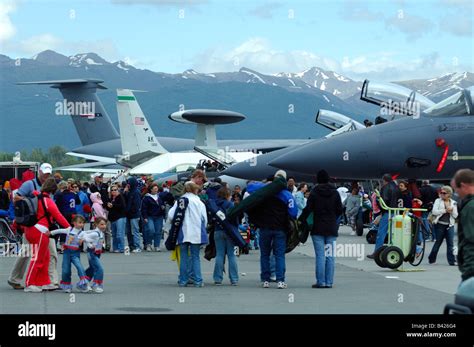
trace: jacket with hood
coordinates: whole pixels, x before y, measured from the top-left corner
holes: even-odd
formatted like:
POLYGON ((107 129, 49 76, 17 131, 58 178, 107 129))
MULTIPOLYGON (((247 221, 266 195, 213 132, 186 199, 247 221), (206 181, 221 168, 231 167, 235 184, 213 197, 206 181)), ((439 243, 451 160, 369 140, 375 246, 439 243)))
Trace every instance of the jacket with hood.
POLYGON ((126 218, 126 203, 124 198, 122 194, 118 194, 115 198, 111 198, 109 202, 112 204, 112 208, 106 207, 109 212, 108 218, 110 222, 114 222, 122 218, 126 218))
POLYGON ((70 216, 76 213, 76 206, 81 204, 81 201, 78 195, 72 191, 68 189, 58 192, 54 196, 54 200, 58 207, 60 212, 65 216, 70 216))
POLYGON ((341 200, 339 193, 333 185, 329 183, 319 184, 314 188, 309 197, 307 204, 300 217, 299 220, 306 221, 310 213, 313 212, 313 228, 310 235, 333 236, 338 236, 338 231, 339 227, 337 221, 339 217, 343 212, 341 200))
POLYGON ((90 220, 95 221, 95 217, 100 217, 107 218, 106 213, 103 207, 103 203, 101 199, 99 191, 91 194, 90 198, 92 203, 93 203, 92 206, 93 218, 90 220))
POLYGON ((460 213, 460 217, 458 227, 458 259, 459 269, 461 272, 462 280, 464 281, 474 276, 474 195, 469 195, 461 202, 460 213))
POLYGON ((140 218, 141 197, 140 193, 138 189, 138 180, 134 177, 130 177, 127 181, 130 187, 129 191, 125 194, 126 202, 126 215, 128 219, 135 219, 140 218))
POLYGON ((143 219, 148 219, 148 217, 163 217, 165 213, 165 204, 162 200, 159 194, 156 195, 156 201, 154 196, 148 193, 142 198, 141 212, 143 219))

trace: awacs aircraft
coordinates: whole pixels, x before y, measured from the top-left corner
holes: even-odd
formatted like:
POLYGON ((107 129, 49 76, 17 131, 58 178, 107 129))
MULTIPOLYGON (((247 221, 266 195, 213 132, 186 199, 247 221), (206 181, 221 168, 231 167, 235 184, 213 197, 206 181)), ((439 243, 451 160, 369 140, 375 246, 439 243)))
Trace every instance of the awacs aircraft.
MULTIPOLYGON (((90 164, 94 167, 107 165, 114 168, 123 168, 116 165, 117 161, 129 165, 135 165, 148 159, 146 155, 136 156, 139 161, 134 163, 129 161, 129 155, 123 152, 120 136, 109 117, 96 93, 96 89, 107 89, 102 84, 103 80, 91 79, 72 79, 70 80, 61 80, 26 82, 18 84, 44 84, 59 89, 63 96, 66 104, 81 105, 92 105, 93 109, 88 109, 82 112, 67 112, 71 117, 82 144, 82 147, 74 149, 69 155, 77 156, 97 163, 87 163, 82 165, 84 169, 90 164)), ((308 139, 288 140, 262 140, 215 140, 220 148, 230 147, 236 150, 248 150, 265 152, 283 148, 290 145, 307 143, 308 139)), ((192 139, 165 137, 154 137, 161 147, 157 147, 157 154, 164 151, 173 152, 192 151, 196 145, 196 141, 192 139)), ((199 123, 197 136, 203 135, 200 129, 211 129, 218 123, 199 123)))
POLYGON ((228 153, 218 148, 214 124, 231 124, 246 119, 243 115, 235 112, 219 110, 191 110, 176 112, 168 116, 171 120, 182 123, 197 125, 197 131, 194 150, 177 152, 169 152, 159 142, 135 98, 133 91, 128 89, 117 89, 117 102, 116 102, 119 121, 122 150, 127 156, 122 157, 120 163, 132 168, 127 173, 134 174, 154 174, 168 172, 186 171, 187 168, 195 166, 201 160, 214 159, 213 153, 232 163, 253 158, 257 153, 246 151, 236 151, 228 153))
POLYGON ((319 141, 312 141, 307 144, 298 146, 291 151, 273 159, 269 164, 275 168, 285 169, 314 175, 319 169, 325 169, 333 177, 339 179, 379 179, 385 172, 404 178, 412 178, 438 180, 448 180, 461 168, 474 168, 474 87, 462 90, 440 102, 424 109, 413 97, 401 103, 383 100, 382 93, 369 86, 369 81, 365 81, 360 98, 408 116, 354 132, 350 132, 319 141))

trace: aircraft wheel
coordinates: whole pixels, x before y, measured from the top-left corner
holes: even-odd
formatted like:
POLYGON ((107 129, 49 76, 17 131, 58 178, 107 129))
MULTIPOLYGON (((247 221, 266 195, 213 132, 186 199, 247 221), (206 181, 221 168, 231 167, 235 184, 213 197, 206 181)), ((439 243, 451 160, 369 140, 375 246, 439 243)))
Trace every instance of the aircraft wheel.
POLYGON ((386 248, 381 252, 380 256, 383 262, 386 266, 387 267, 391 269, 396 269, 402 265, 404 258, 403 251, 399 248, 394 246, 390 246, 386 248))
POLYGON ((381 255, 382 253, 388 246, 384 246, 386 245, 382 246, 374 252, 374 260, 376 264, 380 267, 384 268, 388 266, 383 262, 381 255))

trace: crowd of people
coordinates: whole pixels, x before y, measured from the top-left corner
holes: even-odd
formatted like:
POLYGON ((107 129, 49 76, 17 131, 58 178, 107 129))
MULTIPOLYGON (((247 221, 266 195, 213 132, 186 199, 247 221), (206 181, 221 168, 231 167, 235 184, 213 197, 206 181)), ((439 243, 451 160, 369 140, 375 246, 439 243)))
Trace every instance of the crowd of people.
POLYGON ((82 292, 103 293, 104 270, 100 259, 103 252, 123 253, 160 252, 165 239, 173 257, 178 260, 178 286, 203 287, 204 282, 201 270, 201 248, 211 243, 215 246, 213 280, 215 285, 223 285, 226 260, 230 283, 235 286, 239 283, 238 255, 245 250, 239 249, 225 227, 216 217, 216 212, 210 213, 208 201, 213 201, 219 212, 225 215, 252 195, 257 195, 273 182, 283 182, 281 190, 263 200, 248 213, 241 212, 227 221, 238 227, 251 249, 260 250, 260 278, 263 288, 269 288, 271 282, 276 282, 279 289, 287 288, 285 255, 289 221, 298 219, 300 226, 311 227, 310 233, 315 253, 315 281, 312 288, 332 288, 334 281, 335 246, 340 225, 347 224, 355 231, 356 220, 364 216, 378 227, 374 252, 367 257, 372 260, 385 241, 389 227, 388 208, 425 208, 420 214, 427 231, 424 237, 435 242, 428 259, 430 263, 436 262, 441 243, 446 239, 448 264, 459 265, 463 281, 474 276, 474 171, 467 169, 459 171, 450 184, 436 188, 425 180, 419 187, 415 181, 395 181, 391 175, 383 175, 380 185, 366 191, 363 184, 354 182, 337 187, 331 180, 329 173, 323 170, 317 173, 315 186, 296 180, 280 170, 262 182, 249 181, 245 188, 238 186, 231 187, 217 178, 209 183, 205 171, 196 169, 187 181, 169 182, 160 185, 151 178, 130 176, 126 181, 105 183, 102 174, 93 174, 91 183, 64 179, 46 162, 40 166, 37 176, 30 172, 23 173, 23 181, 0 182, 0 209, 13 212, 18 201, 37 198, 36 221, 31 225, 13 225, 17 232, 23 232, 23 246, 34 245, 32 254, 18 257, 8 281, 13 288, 33 292, 59 289, 65 292, 72 291, 72 265, 76 268, 79 280, 75 287, 82 292), (458 261, 454 254, 454 224, 458 224, 458 261), (89 267, 85 269, 80 260, 82 251, 86 251, 89 267), (57 272, 58 252, 63 253, 60 279, 57 272), (178 228, 175 240, 165 234, 171 235, 173 228, 178 228))

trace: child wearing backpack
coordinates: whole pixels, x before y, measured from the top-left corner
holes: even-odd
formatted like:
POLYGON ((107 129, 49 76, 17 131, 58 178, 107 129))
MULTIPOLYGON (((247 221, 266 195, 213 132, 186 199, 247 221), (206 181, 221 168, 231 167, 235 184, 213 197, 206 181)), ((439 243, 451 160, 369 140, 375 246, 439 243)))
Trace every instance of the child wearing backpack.
POLYGON ((76 269, 80 280, 76 285, 78 290, 85 293, 90 291, 88 279, 80 260, 80 250, 84 240, 84 234, 83 229, 85 222, 85 218, 80 215, 75 215, 72 220, 73 226, 65 229, 58 229, 51 232, 52 236, 60 234, 66 234, 66 240, 64 244, 64 248, 62 268, 62 278, 60 283, 60 287, 65 293, 69 293, 72 291, 71 276, 71 263, 76 269))
POLYGON ((103 251, 104 241, 104 234, 107 228, 107 220, 102 217, 96 217, 94 223, 95 229, 91 230, 85 231, 84 240, 87 246, 89 266, 86 270, 86 276, 89 281, 93 280, 92 291, 96 293, 103 293, 103 283, 104 273, 100 258, 103 251))

